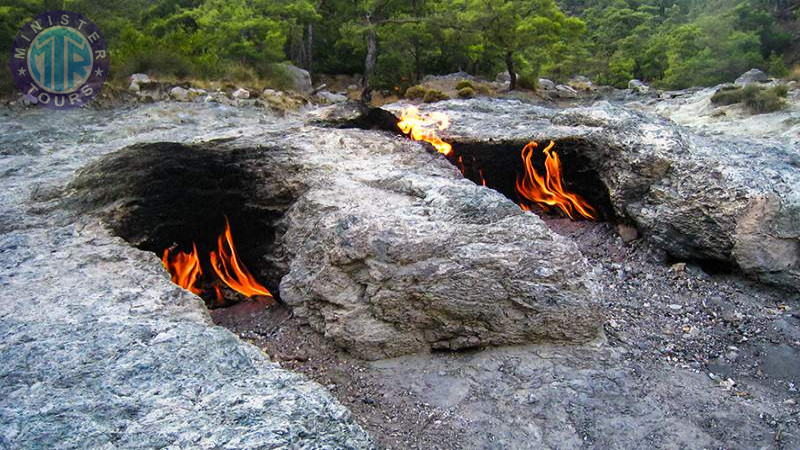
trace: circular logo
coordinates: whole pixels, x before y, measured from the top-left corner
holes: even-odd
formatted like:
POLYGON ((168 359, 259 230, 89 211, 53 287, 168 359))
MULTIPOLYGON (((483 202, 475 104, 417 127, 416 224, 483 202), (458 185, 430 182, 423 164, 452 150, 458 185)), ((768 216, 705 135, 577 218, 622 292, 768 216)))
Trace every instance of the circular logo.
POLYGON ((110 57, 107 44, 102 34, 96 25, 80 14, 69 11, 57 10, 40 14, 22 27, 13 42, 11 53, 11 69, 16 85, 31 102, 50 109, 70 109, 84 105, 99 92, 108 75, 110 64, 110 57))

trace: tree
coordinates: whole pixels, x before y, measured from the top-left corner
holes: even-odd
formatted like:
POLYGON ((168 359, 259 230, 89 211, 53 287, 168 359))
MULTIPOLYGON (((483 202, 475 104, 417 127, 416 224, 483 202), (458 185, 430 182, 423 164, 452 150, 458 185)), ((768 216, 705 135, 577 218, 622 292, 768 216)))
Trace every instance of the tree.
POLYGON ((500 0, 496 1, 474 0, 454 0, 454 8, 462 11, 459 19, 470 26, 471 31, 484 37, 484 50, 501 57, 510 76, 510 89, 515 90, 517 85, 517 71, 516 67, 519 63, 530 68, 534 76, 538 76, 543 60, 548 59, 555 49, 566 37, 573 38, 583 29, 583 22, 576 18, 567 18, 559 9, 554 0, 500 0))

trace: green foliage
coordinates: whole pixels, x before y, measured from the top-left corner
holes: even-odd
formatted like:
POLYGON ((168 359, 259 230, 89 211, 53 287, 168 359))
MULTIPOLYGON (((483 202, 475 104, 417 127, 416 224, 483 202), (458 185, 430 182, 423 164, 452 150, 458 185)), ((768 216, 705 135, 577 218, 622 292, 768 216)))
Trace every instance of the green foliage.
POLYGON ((517 82, 519 87, 523 89, 532 90, 536 90, 538 83, 538 77, 532 74, 528 73, 523 73, 519 75, 517 82))
POLYGON ((469 88, 474 90, 474 86, 472 82, 469 80, 461 80, 456 84, 455 88, 456 90, 460 90, 465 88, 469 88))
POLYGON ((719 105, 729 105, 742 103, 747 110, 753 114, 759 114, 777 111, 784 108, 787 105, 784 99, 788 94, 788 89, 784 86, 777 86, 772 88, 766 89, 756 85, 748 85, 744 87, 726 87, 716 92, 711 99, 712 103, 719 105))
POLYGON ((404 96, 408 99, 420 99, 424 98, 428 90, 422 86, 418 85, 416 86, 412 86, 407 89, 404 96))
POLYGON ((767 62, 767 71, 771 76, 776 78, 780 78, 788 76, 790 72, 783 59, 780 55, 776 53, 772 53, 769 58, 767 62))
POLYGON ((466 86, 458 90, 458 96, 461 98, 473 98, 475 95, 475 91, 472 87, 466 86))
POLYGON ((425 103, 431 103, 449 99, 449 97, 444 93, 438 90, 430 89, 425 94, 423 99, 425 103))

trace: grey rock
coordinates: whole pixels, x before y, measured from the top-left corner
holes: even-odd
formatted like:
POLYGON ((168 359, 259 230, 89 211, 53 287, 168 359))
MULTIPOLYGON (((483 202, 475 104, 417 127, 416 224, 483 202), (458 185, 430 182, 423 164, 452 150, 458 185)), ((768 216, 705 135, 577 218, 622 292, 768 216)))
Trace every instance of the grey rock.
POLYGON ((769 76, 762 71, 754 68, 746 72, 736 79, 734 83, 737 85, 743 85, 755 83, 761 83, 769 81, 769 76))
POLYGON ((563 84, 560 84, 555 87, 556 94, 560 97, 565 98, 576 98, 578 95, 577 91, 571 87, 563 84))
MULTIPOLYGON (((38 156, 26 150, 3 155, 4 168, 19 168, 19 176, 0 176, 0 187, 5 193, 0 199, 0 337, 0 448, 370 448, 373 443, 345 409, 318 385, 271 362, 262 351, 214 324, 200 299, 170 283, 156 254, 139 250, 114 236, 95 218, 77 216, 56 204, 63 187, 84 164, 133 141, 158 139, 191 140, 208 132, 222 137, 233 121, 256 128, 273 127, 274 122, 262 124, 252 111, 245 114, 212 105, 168 102, 118 110, 77 110, 70 115, 26 116, 25 141, 37 143, 36 136, 48 129, 47 151, 38 156), (97 138, 82 141, 77 152, 71 134, 77 132, 97 138), (192 118, 174 127, 178 116, 192 118)), ((2 118, 4 129, 10 119, 2 118)))
POLYGON ((628 84, 628 89, 641 94, 649 92, 649 87, 641 81, 637 79, 631 79, 628 84))
POLYGON ((246 89, 242 88, 238 88, 232 93, 232 97, 236 99, 249 99, 250 97, 250 92, 246 89))
POLYGON ((787 90, 788 88, 790 91, 797 90, 800 85, 797 81, 793 80, 792 80, 786 83, 787 90))
POLYGON ((591 268, 572 242, 550 231, 536 215, 524 211, 500 194, 467 181, 444 157, 427 153, 420 144, 375 131, 305 127, 264 134, 210 146, 177 147, 173 144, 133 146, 110 155, 87 167, 70 187, 85 211, 93 211, 133 242, 148 241, 148 234, 132 232, 124 217, 134 217, 157 200, 134 193, 161 192, 150 175, 154 167, 171 174, 169 167, 199 167, 213 160, 230 160, 226 173, 238 173, 251 209, 281 211, 282 217, 274 224, 277 234, 271 255, 282 301, 338 345, 363 358, 373 359, 435 349, 461 349, 481 346, 541 342, 582 343, 599 338, 603 320, 590 279, 591 268))
POLYGON ((130 76, 130 81, 129 90, 136 92, 140 91, 140 84, 152 82, 150 78, 147 74, 138 73, 130 76))
POLYGON ((169 92, 170 97, 175 100, 181 102, 187 102, 191 100, 188 90, 184 88, 179 86, 174 86, 169 92))
POLYGON ((662 119, 602 102, 590 106, 560 110, 526 104, 514 100, 472 99, 444 101, 436 105, 423 105, 422 110, 447 112, 451 119, 451 126, 445 133, 445 139, 458 143, 516 142, 520 147, 530 140, 565 140, 555 147, 565 154, 577 150, 598 174, 609 193, 609 199, 618 215, 633 222, 641 233, 677 258, 716 261, 740 267, 747 274, 764 281, 797 289, 800 284, 800 170, 800 154, 790 140, 758 140, 720 136, 700 136, 662 119), (587 144, 573 147, 575 141, 587 144))
MULTIPOLYGON (((510 83, 510 79, 511 79, 510 75, 508 71, 501 71, 503 72, 499 72, 496 76, 495 81, 499 83, 503 83, 507 84, 510 83)), ((516 74, 517 78, 519 78, 519 74, 516 74)))
POLYGON ((293 81, 293 86, 295 90, 301 93, 309 93, 313 90, 311 77, 308 71, 293 65, 287 63, 286 68, 293 81))
POLYGON ((316 94, 318 95, 316 96, 328 103, 340 103, 345 102, 349 99, 345 95, 334 93, 327 91, 322 91, 316 94))
POLYGON ((474 80, 477 78, 472 75, 462 71, 457 72, 443 75, 426 75, 421 79, 422 83, 434 81, 447 81, 470 80, 474 80))
POLYGON ((571 77, 568 83, 569 86, 578 91, 586 91, 593 90, 594 86, 592 82, 588 77, 579 75, 574 75, 576 76, 571 77))
POLYGON ((556 84, 551 80, 543 78, 539 78, 538 80, 538 84, 541 89, 545 91, 555 91, 556 87, 556 84))

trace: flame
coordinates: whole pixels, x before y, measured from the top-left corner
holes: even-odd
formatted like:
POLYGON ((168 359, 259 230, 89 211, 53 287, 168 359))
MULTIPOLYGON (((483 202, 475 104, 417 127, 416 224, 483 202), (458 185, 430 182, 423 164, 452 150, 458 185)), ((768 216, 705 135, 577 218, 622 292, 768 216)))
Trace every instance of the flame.
POLYGON ((397 125, 403 133, 409 135, 413 140, 429 142, 438 152, 448 156, 452 154, 452 146, 437 136, 437 129, 440 131, 447 129, 450 124, 449 118, 446 114, 439 112, 434 112, 421 114, 416 107, 410 106, 401 112, 401 118, 397 125))
POLYGON ((202 291, 196 286, 198 279, 202 274, 201 266, 197 251, 196 245, 193 244, 193 249, 191 253, 178 252, 170 259, 170 248, 165 249, 162 256, 162 262, 166 270, 170 273, 172 282, 198 295, 202 291))
MULTIPOLYGON (((533 152, 538 146, 537 142, 531 141, 523 149, 521 153, 525 170, 524 176, 517 179, 516 184, 517 191, 521 196, 530 201, 546 207, 556 206, 574 220, 577 216, 589 219, 596 220, 596 212, 588 203, 576 194, 564 190, 561 179, 561 166, 559 157, 553 149, 555 142, 551 141, 543 151, 546 157, 545 164, 546 173, 544 179, 534 168, 532 162, 533 152)), ((519 204, 523 210, 530 211, 530 207, 523 202, 519 204)))
POLYGON ((263 286, 257 282, 237 256, 229 223, 226 216, 226 226, 224 232, 218 237, 217 244, 217 251, 211 251, 210 256, 211 266, 220 279, 232 289, 248 297, 251 297, 256 295, 272 297, 271 293, 263 286))
MULTIPOLYGON (((244 265, 237 255, 234 245, 230 225, 226 216, 226 224, 225 229, 219 236, 217 240, 217 250, 210 252, 209 257, 212 269, 219 279, 232 289, 248 297, 257 296, 273 297, 267 288, 257 282, 244 265)), ((196 294, 200 294, 202 290, 197 286, 199 280, 203 275, 196 245, 193 242, 193 249, 191 253, 179 252, 170 256, 170 248, 165 249, 162 258, 162 263, 171 277, 172 282, 196 294)), ((217 301, 224 301, 221 289, 218 285, 214 285, 217 301)))

